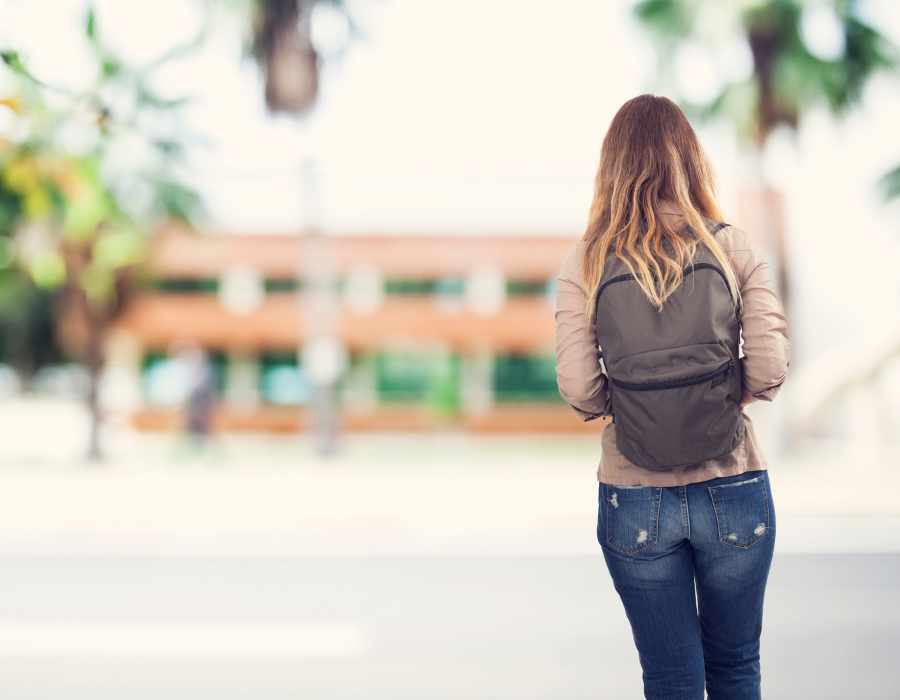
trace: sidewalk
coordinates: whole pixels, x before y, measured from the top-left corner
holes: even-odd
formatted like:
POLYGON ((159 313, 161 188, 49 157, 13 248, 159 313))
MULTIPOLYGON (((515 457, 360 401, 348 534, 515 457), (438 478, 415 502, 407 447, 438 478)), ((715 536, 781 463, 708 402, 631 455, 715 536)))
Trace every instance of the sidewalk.
MULTIPOLYGON (((93 466, 58 454, 48 460, 0 459, 0 555, 329 556, 562 554, 599 555, 595 534, 599 441, 593 436, 546 436, 384 435, 349 435, 340 456, 330 461, 315 457, 306 438, 237 437, 224 440, 219 454, 193 458, 179 452, 172 436, 123 435, 111 442, 113 456, 105 465, 93 466)), ((879 461, 846 466, 841 445, 819 444, 783 463, 769 463, 778 518, 778 552, 900 552, 900 504, 895 496, 900 484, 900 453, 895 449, 879 456, 879 461)))

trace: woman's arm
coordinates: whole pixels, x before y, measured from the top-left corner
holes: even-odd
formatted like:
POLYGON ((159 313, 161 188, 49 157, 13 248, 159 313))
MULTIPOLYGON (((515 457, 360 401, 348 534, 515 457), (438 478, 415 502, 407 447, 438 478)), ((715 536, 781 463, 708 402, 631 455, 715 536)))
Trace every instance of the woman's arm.
POLYGON ((560 395, 566 400, 580 418, 585 422, 612 414, 606 375, 602 373, 600 363, 601 353, 594 333, 584 327, 584 308, 587 296, 581 284, 572 280, 578 277, 574 247, 563 265, 557 281, 556 312, 556 338, 557 376, 560 395))
POLYGON ((751 403, 758 401, 759 399, 754 398, 747 390, 742 390, 742 396, 740 402, 741 408, 751 403))
POLYGON ((792 345, 788 335, 786 318, 771 275, 771 265, 747 234, 739 230, 735 232, 744 236, 743 250, 734 251, 738 276, 742 283, 741 294, 745 307, 741 319, 744 358, 742 356, 743 393, 741 404, 752 403, 745 398, 771 402, 785 381, 790 364, 792 345))

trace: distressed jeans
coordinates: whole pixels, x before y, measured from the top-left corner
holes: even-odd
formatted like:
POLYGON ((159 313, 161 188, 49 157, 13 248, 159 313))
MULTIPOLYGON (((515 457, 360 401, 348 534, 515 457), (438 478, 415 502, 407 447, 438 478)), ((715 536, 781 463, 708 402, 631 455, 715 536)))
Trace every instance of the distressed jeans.
POLYGON ((642 668, 645 697, 649 700, 703 700, 705 688, 710 700, 757 700, 761 697, 759 656, 764 594, 772 558, 775 536, 775 516, 768 475, 764 470, 677 487, 616 486, 599 483, 598 539, 609 571, 630 623, 642 668))

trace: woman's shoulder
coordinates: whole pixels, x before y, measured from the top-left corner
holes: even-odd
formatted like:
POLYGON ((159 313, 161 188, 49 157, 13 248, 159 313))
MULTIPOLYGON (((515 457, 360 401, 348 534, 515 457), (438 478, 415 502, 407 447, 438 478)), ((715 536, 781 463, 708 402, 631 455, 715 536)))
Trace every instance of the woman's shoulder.
POLYGON ((742 251, 752 251, 756 249, 755 241, 747 231, 734 224, 724 222, 725 226, 715 233, 715 237, 725 251, 735 252, 742 251))
MULTIPOLYGON (((745 230, 739 226, 728 222, 721 222, 727 224, 715 232, 714 236, 724 251, 730 258, 737 274, 743 281, 748 263, 754 261, 758 258, 758 248, 756 240, 745 230)), ((557 279, 569 281, 583 288, 581 276, 581 267, 586 245, 586 241, 582 239, 575 242, 571 247, 562 262, 557 279)))
POLYGON ((570 248, 562 263, 557 279, 571 281, 579 286, 583 286, 581 279, 581 268, 586 242, 580 239, 570 248))
POLYGON ((715 236, 731 263, 733 269, 741 285, 745 284, 750 274, 763 258, 763 254, 760 250, 756 239, 748 232, 739 226, 735 225, 729 225, 717 232, 715 236))

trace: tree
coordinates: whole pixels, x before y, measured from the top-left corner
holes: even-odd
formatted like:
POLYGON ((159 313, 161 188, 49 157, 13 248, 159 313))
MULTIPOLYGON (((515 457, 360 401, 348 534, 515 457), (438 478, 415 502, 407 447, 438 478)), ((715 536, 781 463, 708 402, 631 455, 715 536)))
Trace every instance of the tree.
POLYGON ((15 237, 16 267, 56 301, 56 331, 66 349, 85 361, 90 379, 88 401, 92 421, 89 458, 100 458, 99 429, 101 419, 98 389, 103 363, 102 343, 107 328, 126 303, 135 278, 132 273, 148 252, 147 236, 159 222, 175 219, 189 222, 200 210, 199 196, 181 183, 175 169, 183 153, 186 137, 176 115, 186 99, 163 100, 150 87, 149 79, 155 69, 175 57, 198 47, 205 36, 203 31, 187 45, 176 47, 146 67, 129 67, 101 41, 93 10, 89 8, 83 29, 95 61, 95 79, 92 87, 82 93, 46 84, 28 70, 18 52, 8 48, 0 51, 0 58, 18 80, 18 93, 4 98, 4 104, 14 112, 22 138, 0 143, 0 233, 15 237), (117 141, 127 138, 143 144, 145 157, 124 167, 113 163, 117 141), (79 149, 66 148, 65 132, 78 129, 81 143, 79 149))
POLYGON ((320 53, 342 52, 350 35, 356 28, 343 0, 253 0, 251 7, 252 38, 249 50, 265 74, 265 100, 272 113, 282 112, 298 117, 306 115, 314 106, 319 89, 320 53), (325 29, 318 32, 318 37, 313 35, 317 26, 325 29))
MULTIPOLYGON (((746 44, 752 66, 748 76, 725 76, 717 88, 702 101, 678 97, 686 113, 702 119, 723 116, 735 125, 739 139, 755 150, 757 163, 771 133, 781 125, 796 129, 805 109, 823 103, 838 116, 859 101, 866 83, 877 72, 897 67, 897 49, 880 33, 861 19, 856 0, 830 0, 814 3, 797 0, 744 0, 728 3, 711 0, 645 0, 635 5, 636 16, 658 41, 659 76, 663 84, 676 84, 674 71, 685 51, 708 51, 708 57, 721 63, 729 61, 728 51, 746 44), (815 38, 824 34, 829 41, 824 45, 815 38)), ((784 241, 775 241, 779 288, 787 310, 790 299, 784 241)))

